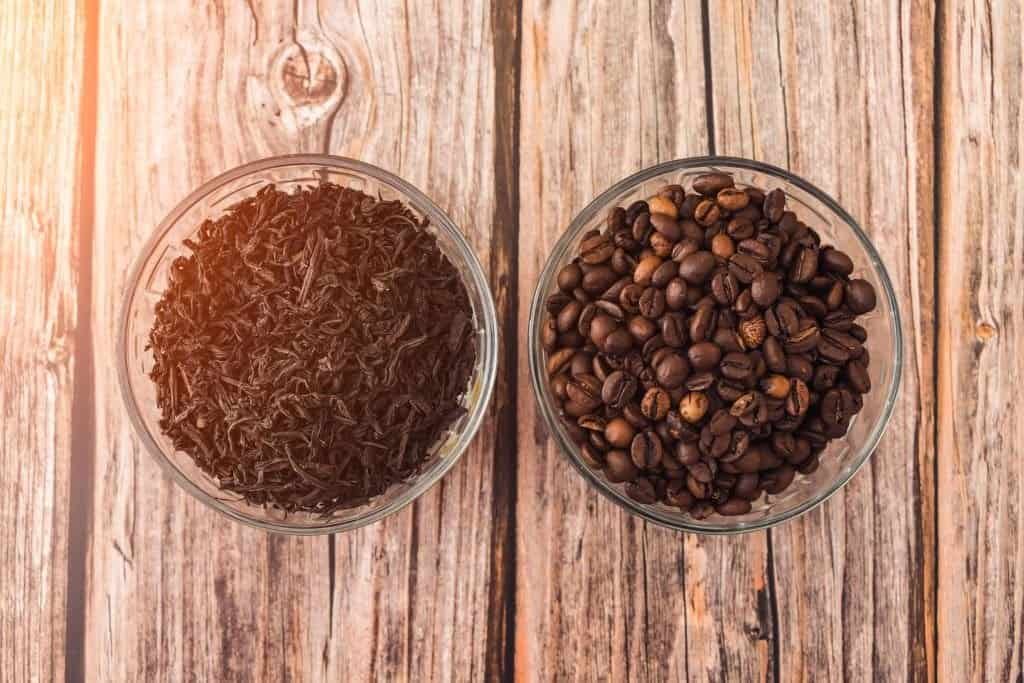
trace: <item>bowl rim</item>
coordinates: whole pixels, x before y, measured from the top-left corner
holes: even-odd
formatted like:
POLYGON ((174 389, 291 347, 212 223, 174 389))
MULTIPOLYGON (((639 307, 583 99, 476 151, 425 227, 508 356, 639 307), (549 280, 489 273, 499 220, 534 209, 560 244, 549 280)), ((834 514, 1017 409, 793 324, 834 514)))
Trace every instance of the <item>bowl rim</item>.
POLYGON ((121 395, 136 435, 150 455, 178 485, 198 500, 226 517, 250 527, 281 534, 299 536, 316 536, 354 530, 380 520, 405 508, 441 480, 462 458, 475 436, 487 412, 496 382, 500 335, 493 294, 480 262, 468 241, 449 215, 418 188, 394 174, 372 164, 347 157, 325 154, 287 154, 258 159, 233 168, 202 183, 174 206, 145 241, 134 260, 130 274, 125 283, 117 325, 117 336, 114 352, 121 395), (429 218, 431 225, 452 240, 469 273, 464 284, 478 290, 482 304, 481 319, 483 342, 478 350, 478 366, 481 370, 479 397, 471 411, 451 453, 439 463, 430 476, 418 479, 388 504, 373 508, 358 517, 338 522, 298 526, 281 521, 257 519, 232 508, 198 487, 169 460, 144 423, 131 387, 127 348, 130 311, 135 298, 139 293, 142 273, 165 235, 197 203, 214 194, 226 185, 252 174, 289 166, 319 166, 327 169, 353 172, 367 176, 402 194, 404 199, 429 218))
POLYGON ((538 279, 531 302, 527 326, 529 372, 535 400, 539 410, 561 453, 584 478, 605 497, 634 515, 660 527, 710 536, 738 535, 771 528, 801 516, 821 505, 845 486, 870 458, 876 449, 892 417, 902 378, 903 364, 903 337, 900 310, 889 274, 874 244, 855 219, 830 195, 808 181, 784 169, 767 163, 739 157, 705 155, 671 160, 644 168, 611 185, 578 212, 552 248, 538 279), (892 312, 889 325, 894 348, 892 379, 879 417, 856 454, 853 467, 830 483, 821 494, 812 497, 784 513, 751 522, 737 522, 731 525, 708 525, 696 520, 681 520, 669 517, 653 506, 641 505, 614 488, 596 472, 585 465, 579 457, 575 443, 569 438, 547 399, 543 353, 538 340, 539 323, 543 314, 543 302, 554 278, 556 264, 560 262, 585 224, 600 210, 632 188, 669 172, 677 172, 698 167, 747 170, 773 176, 809 194, 831 211, 850 228, 867 253, 869 263, 882 285, 883 294, 892 312))

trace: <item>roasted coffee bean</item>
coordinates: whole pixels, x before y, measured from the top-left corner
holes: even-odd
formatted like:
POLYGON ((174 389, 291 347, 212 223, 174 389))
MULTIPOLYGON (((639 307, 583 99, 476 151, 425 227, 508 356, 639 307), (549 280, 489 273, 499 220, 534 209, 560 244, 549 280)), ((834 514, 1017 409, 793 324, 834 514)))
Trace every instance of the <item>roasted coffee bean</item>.
POLYGON ((661 319, 660 324, 661 334, 667 346, 678 348, 683 346, 687 341, 687 329, 685 317, 682 313, 670 313, 665 314, 661 319))
POLYGON ((765 217, 770 221, 777 224, 781 219, 785 208, 786 198, 783 190, 777 188, 765 194, 762 210, 765 217))
POLYGON ((783 464, 766 471, 762 474, 762 480, 766 493, 773 495, 779 494, 791 485, 795 475, 795 470, 791 465, 783 464))
POLYGON ((756 274, 751 283, 751 295, 755 303, 766 308, 774 304, 781 293, 781 287, 777 273, 767 271, 756 274))
POLYGON ((762 267, 766 267, 772 259, 772 250, 768 245, 761 241, 754 239, 747 239, 739 242, 737 246, 737 253, 749 256, 758 262, 762 267))
POLYGON ((790 389, 790 379, 780 374, 773 374, 763 379, 760 384, 760 388, 765 395, 775 399, 784 399, 788 396, 790 389))
POLYGON ((579 335, 578 331, 574 329, 559 335, 556 346, 561 347, 566 347, 577 348, 583 346, 587 341, 579 335))
POLYGON ((541 342, 544 349, 549 353, 553 352, 556 346, 558 334, 555 322, 553 319, 547 319, 542 327, 541 334, 541 342))
POLYGON ((765 362, 769 370, 776 373, 784 373, 788 371, 785 353, 778 339, 774 337, 768 337, 762 345, 762 351, 765 362))
POLYGON ((854 360, 846 364, 844 371, 844 375, 851 389, 861 394, 865 394, 869 392, 871 388, 871 383, 869 374, 867 368, 860 361, 854 360))
POLYGON ((632 441, 630 449, 630 455, 634 465, 641 470, 653 468, 661 463, 663 455, 663 445, 659 437, 651 429, 636 434, 632 441))
POLYGON ((605 456, 605 473, 609 481, 616 483, 632 481, 639 473, 629 454, 624 450, 616 449, 608 452, 605 456))
POLYGON ((604 431, 604 439, 613 447, 622 449, 629 448, 636 433, 635 428, 628 421, 621 417, 610 420, 607 424, 604 431))
POLYGON ((681 441, 676 444, 674 451, 675 459, 681 464, 685 466, 692 465, 700 461, 702 453, 695 439, 694 441, 681 441))
POLYGON ((625 313, 622 309, 621 306, 613 301, 599 300, 594 303, 598 310, 609 316, 616 321, 622 321, 625 317, 625 313))
POLYGON ((649 206, 646 200, 636 200, 625 209, 624 214, 624 222, 626 227, 632 226, 633 222, 639 214, 649 212, 649 206))
POLYGON ((641 315, 652 320, 658 318, 664 313, 666 306, 665 295, 663 290, 650 286, 645 289, 638 303, 638 308, 641 315))
POLYGON ((639 309, 639 302, 644 290, 643 286, 636 284, 630 284, 623 288, 618 298, 619 303, 623 310, 628 313, 636 313, 639 309))
POLYGON ((686 305, 687 285, 683 279, 676 277, 669 282, 665 289, 666 305, 671 311, 678 311, 683 309, 686 305))
POLYGON ((832 335, 842 335, 847 338, 849 336, 826 328, 822 333, 817 345, 817 350, 820 357, 824 359, 840 365, 846 363, 850 358, 850 352, 842 345, 835 340, 832 335))
POLYGON ((631 275, 637 264, 635 257, 623 248, 617 248, 613 254, 610 263, 611 268, 616 274, 621 275, 627 274, 631 275))
POLYGON ((722 359, 719 369, 722 375, 728 379, 736 381, 744 380, 750 376, 753 368, 751 361, 748 355, 744 353, 733 352, 725 355, 722 359))
POLYGON ((678 217, 678 205, 669 197, 660 194, 650 198, 647 202, 649 212, 653 215, 663 215, 673 220, 678 217))
POLYGON ((729 434, 735 428, 737 421, 735 417, 730 414, 728 410, 720 409, 715 412, 709 423, 712 434, 716 435, 729 434))
POLYGON ((725 516, 735 516, 747 514, 751 511, 752 505, 750 501, 744 498, 738 497, 733 497, 719 504, 715 507, 715 511, 719 514, 725 516))
POLYGON ((710 371, 705 371, 691 374, 684 384, 685 388, 689 391, 706 391, 714 385, 715 381, 715 374, 710 371))
POLYGON ((694 220, 700 225, 704 227, 709 227, 716 223, 721 217, 721 209, 715 201, 710 199, 706 199, 698 204, 694 211, 694 220))
POLYGON ((844 304, 846 288, 845 285, 841 280, 835 280, 823 299, 828 311, 834 311, 840 308, 844 304))
POLYGON ((819 328, 813 322, 805 321, 803 325, 795 332, 791 334, 784 344, 785 351, 791 354, 804 353, 817 348, 820 338, 819 328))
POLYGON ((658 383, 667 389, 673 389, 683 385, 690 372, 690 365, 684 357, 674 352, 666 355, 656 366, 655 370, 658 383))
POLYGON ((716 367, 721 359, 722 354, 720 348, 712 343, 707 341, 694 344, 688 349, 687 353, 691 366, 694 370, 701 371, 711 370, 716 367))
POLYGON ((590 337, 590 327, 594 319, 598 312, 596 305, 592 303, 588 303, 583 308, 579 315, 577 323, 577 330, 582 337, 590 337))
POLYGON ((708 251, 698 251, 685 257, 679 265, 678 274, 688 283, 694 285, 701 285, 709 278, 716 265, 716 260, 714 255, 708 251))
POLYGON ((563 267, 559 272, 557 279, 558 287, 564 292, 570 292, 581 285, 583 275, 582 271, 578 265, 574 263, 570 263, 563 267))
POLYGON ((624 276, 617 280, 600 295, 599 301, 613 302, 618 302, 621 296, 622 291, 628 286, 632 284, 631 276, 624 276))
MULTIPOLYGON (((816 392, 821 393, 833 387, 837 380, 840 370, 839 366, 822 364, 815 367, 811 388, 816 392)), ((819 353, 821 353, 821 347, 819 344, 819 353)))
POLYGON ((730 258, 728 266, 729 272, 740 282, 744 284, 750 284, 758 274, 763 271, 762 265, 754 258, 747 254, 738 252, 730 258))
POLYGON ((580 448, 579 455, 586 465, 592 469, 602 469, 605 463, 604 458, 604 454, 590 443, 584 443, 580 448))
POLYGON ((790 269, 789 278, 792 282, 799 283, 809 282, 817 272, 818 266, 818 250, 813 247, 803 247, 795 256, 793 263, 790 269))
POLYGON ((619 322, 607 314, 599 313, 594 318, 589 327, 589 339, 599 348, 603 348, 608 337, 611 333, 619 328, 619 322))
POLYGON ((760 347, 767 338, 767 328, 764 318, 760 316, 755 316, 744 320, 739 323, 739 335, 746 349, 755 349, 760 347))
POLYGON ((828 311, 828 307, 820 298, 809 295, 799 297, 798 302, 805 312, 819 321, 824 318, 828 311))
POLYGON ((646 287, 650 285, 655 271, 660 267, 663 262, 661 258, 653 255, 644 258, 639 261, 633 274, 633 279, 636 284, 646 287))
POLYGON ((605 352, 613 355, 620 355, 625 353, 633 346, 633 341, 632 337, 628 331, 622 327, 618 327, 605 338, 604 349, 605 352))
POLYGON ((692 187, 693 191, 705 196, 716 196, 721 190, 735 186, 731 174, 723 173, 713 172, 700 175, 694 179, 692 187))
MULTIPOLYGON (((650 219, 651 226, 659 233, 673 243, 678 242, 682 237, 682 231, 679 223, 674 216, 665 213, 657 212, 652 212, 650 219)), ((676 207, 672 204, 673 211, 676 207)))
POLYGON ((674 480, 668 486, 666 496, 666 502, 670 505, 680 508, 682 510, 687 510, 694 504, 695 499, 686 487, 686 480, 674 480))
POLYGON ((591 268, 584 272, 580 289, 584 292, 591 295, 599 295, 603 293, 619 279, 619 276, 609 265, 602 265, 591 268))
POLYGON ((689 323, 689 334, 691 342, 695 344, 703 342, 707 339, 714 328, 716 313, 713 305, 707 305, 703 306, 699 306, 691 317, 689 323))
POLYGON ((750 200, 749 196, 745 190, 733 187, 731 188, 722 188, 716 195, 716 201, 719 207, 726 211, 732 212, 741 210, 747 206, 750 200))
POLYGON ((654 273, 651 280, 652 286, 659 288, 665 288, 673 279, 677 277, 679 270, 678 265, 671 261, 665 261, 654 273))
MULTIPOLYGON (((865 328, 858 324, 855 323, 850 325, 847 331, 850 336, 854 337, 863 344, 867 339, 867 332, 865 328)), ((868 354, 868 350, 864 348, 861 358, 864 359, 868 354)), ((864 362, 865 366, 870 365, 865 359, 864 362)))
POLYGON ((649 239, 650 248, 653 254, 663 259, 669 259, 677 244, 660 233, 654 232, 649 239))
POLYGON ((853 279, 848 282, 846 288, 846 302, 852 312, 858 315, 869 313, 876 307, 876 295, 874 287, 868 281, 861 279, 853 279))
POLYGON ((732 238, 727 233, 718 233, 711 240, 710 247, 713 254, 720 259, 727 260, 735 253, 735 244, 732 238))
POLYGON ((565 305, 573 300, 571 295, 563 292, 558 292, 548 297, 545 302, 545 307, 548 313, 553 316, 557 316, 565 305))
POLYGON ((731 219, 728 223, 726 229, 726 234, 735 242, 741 241, 753 237, 756 229, 754 224, 750 219, 740 216, 738 216, 731 219))
POLYGON ((713 277, 711 281, 711 289, 714 297, 717 302, 722 305, 733 305, 739 292, 739 284, 734 276, 729 271, 718 271, 713 277))
POLYGON ((580 244, 580 258, 584 263, 593 264, 597 264, 602 263, 610 259, 614 251, 615 247, 608 235, 602 234, 596 234, 583 239, 580 244))
MULTIPOLYGON (((677 264, 681 263, 688 256, 701 250, 699 241, 689 239, 685 239, 673 246, 671 254, 671 260, 677 264)), ((700 234, 703 235, 703 230, 700 234)))
POLYGON ((786 399, 786 412, 790 415, 796 417, 804 415, 810 407, 810 393, 807 385, 802 379, 796 378, 791 381, 789 394, 786 399))
POLYGON ((592 359, 589 354, 582 352, 577 352, 574 357, 570 365, 570 375, 573 376, 590 374, 592 366, 592 359))
POLYGON ((682 418, 687 422, 694 424, 703 419, 707 412, 709 407, 709 400, 707 394, 697 391, 687 393, 680 402, 680 406, 679 411, 682 418))
POLYGON ((844 276, 848 276, 853 272, 854 266, 852 259, 846 253, 831 247, 827 247, 821 251, 820 258, 821 266, 824 271, 838 274, 844 276))
POLYGON ((719 327, 714 334, 711 341, 722 349, 724 353, 745 351, 746 349, 743 341, 737 331, 731 328, 719 327))
POLYGON ((663 420, 669 412, 671 402, 668 393, 663 389, 655 387, 648 390, 641 400, 640 407, 643 414, 648 420, 655 421, 663 420))
POLYGON ((550 377, 557 375, 568 369, 570 363, 575 355, 575 349, 569 348, 564 348, 555 352, 548 357, 547 370, 550 377))

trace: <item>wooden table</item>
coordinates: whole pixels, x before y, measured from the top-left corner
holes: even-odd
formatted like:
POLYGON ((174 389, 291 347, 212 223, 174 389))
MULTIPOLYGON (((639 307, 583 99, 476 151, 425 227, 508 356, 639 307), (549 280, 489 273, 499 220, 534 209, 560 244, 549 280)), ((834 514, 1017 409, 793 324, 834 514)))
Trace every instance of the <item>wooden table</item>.
POLYGON ((6 0, 0 11, 0 403, 0 680, 371 680, 873 680, 1021 681, 1024 632, 1024 423, 1018 401, 1024 381, 1024 60, 1022 3, 975 0, 838 2, 807 0, 552 2, 415 2, 6 0), (243 528, 203 507, 164 476, 133 435, 116 385, 114 324, 130 264, 162 215, 200 182, 248 160, 301 150, 355 156, 394 171, 426 191, 462 225, 488 273, 503 325, 502 362, 495 400, 476 444, 450 475, 412 507, 372 527, 330 538, 286 538, 243 528), (527 379, 524 334, 528 304, 545 256, 574 213, 612 182, 654 162, 710 152, 751 157, 790 168, 835 196, 869 229, 896 284, 906 337, 904 381, 894 421, 873 459, 840 494, 808 515, 774 530, 733 538, 704 538, 651 527, 595 495, 561 457, 539 420, 527 379))

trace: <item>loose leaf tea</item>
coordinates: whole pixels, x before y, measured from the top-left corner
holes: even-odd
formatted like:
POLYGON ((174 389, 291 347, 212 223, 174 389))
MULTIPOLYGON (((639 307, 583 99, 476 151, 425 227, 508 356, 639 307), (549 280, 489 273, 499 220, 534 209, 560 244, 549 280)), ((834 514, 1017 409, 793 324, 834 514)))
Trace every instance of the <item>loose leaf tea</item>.
POLYGON ((422 221, 401 202, 376 199, 361 192, 326 182, 286 193, 271 185, 228 209, 218 220, 205 220, 194 238, 183 241, 193 254, 174 260, 168 287, 158 304, 149 342, 155 362, 150 375, 155 384, 163 432, 224 490, 239 495, 251 504, 327 515, 340 508, 357 506, 419 472, 439 440, 465 411, 462 402, 476 359, 473 313, 464 283, 422 221))
POLYGON ((549 386, 582 459, 640 503, 664 502, 698 517, 747 514, 762 493, 779 494, 792 483, 797 473, 813 473, 829 440, 844 436, 870 388, 867 331, 856 320, 876 307, 876 294, 871 283, 853 276, 854 263, 848 254, 822 243, 819 234, 786 208, 786 195, 781 189, 737 188, 730 174, 709 173, 695 178, 689 192, 678 184, 666 187, 656 196, 609 211, 606 228, 583 235, 577 257, 557 274, 558 291, 549 297, 541 341, 546 351, 549 386))

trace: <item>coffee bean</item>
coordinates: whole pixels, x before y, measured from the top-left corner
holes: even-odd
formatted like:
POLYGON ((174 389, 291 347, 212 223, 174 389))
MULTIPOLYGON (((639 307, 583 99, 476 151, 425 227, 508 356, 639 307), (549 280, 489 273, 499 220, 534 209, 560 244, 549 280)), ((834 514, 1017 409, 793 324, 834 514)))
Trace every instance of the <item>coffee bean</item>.
POLYGON ((690 372, 690 365, 685 358, 673 352, 666 355, 657 365, 655 369, 658 383, 667 389, 673 389, 682 385, 685 381, 690 372))
POLYGON ((728 265, 729 272, 740 282, 744 284, 750 284, 757 275, 763 271, 762 265, 754 258, 747 254, 738 252, 730 258, 728 265))
POLYGON ((573 376, 589 374, 592 366, 592 360, 589 354, 582 352, 576 352, 570 365, 570 375, 573 376))
POLYGON ((656 195, 648 200, 648 209, 652 216, 657 215, 663 215, 673 220, 678 217, 678 206, 672 201, 670 197, 660 195, 656 195))
POLYGON ((762 479, 765 486, 765 491, 771 495, 775 495, 780 493, 790 486, 795 476, 795 470, 791 465, 784 464, 766 471, 762 475, 762 479))
POLYGON ((796 417, 804 415, 810 407, 810 393, 807 385, 802 379, 796 378, 791 381, 789 394, 786 399, 786 412, 790 415, 796 417))
POLYGON ((607 424, 604 433, 604 437, 609 444, 616 448, 629 448, 636 433, 635 429, 628 421, 621 417, 610 420, 607 424))
MULTIPOLYGON (((823 364, 815 367, 811 388, 816 392, 820 393, 832 388, 835 384, 838 377, 840 368, 835 365, 827 365, 823 364)), ((819 353, 821 353, 821 348, 819 344, 819 353)))
POLYGON ((744 353, 733 352, 725 355, 722 359, 719 369, 722 375, 728 379, 736 381, 744 380, 750 376, 752 372, 752 364, 750 358, 744 353))
POLYGON ((721 348, 724 353, 745 351, 746 348, 739 334, 733 328, 727 328, 721 327, 717 329, 712 338, 712 342, 721 348))
POLYGON ((683 346, 687 341, 687 329, 685 317, 682 313, 666 313, 661 319, 660 324, 661 334, 667 346, 678 348, 683 346))
POLYGON ((633 346, 633 340, 629 332, 622 327, 618 327, 605 338, 604 349, 605 352, 613 355, 620 355, 628 351, 633 346))
POLYGON ((636 259, 625 248, 617 248, 613 254, 610 263, 612 270, 619 275, 629 274, 631 275, 637 264, 636 259))
POLYGON ((720 305, 730 305, 734 303, 739 292, 739 284, 734 276, 729 271, 718 271, 713 277, 711 281, 711 287, 714 298, 720 305))
POLYGON ((605 457, 605 473, 610 482, 617 483, 632 481, 639 473, 630 456, 625 450, 615 449, 608 452, 605 457))
POLYGON ((589 326, 589 336, 592 342, 599 348, 604 346, 609 335, 614 331, 619 328, 619 322, 607 314, 600 313, 595 316, 589 326))
POLYGON ((678 311, 683 309, 686 305, 687 284, 680 278, 676 277, 669 282, 665 288, 666 306, 673 311, 678 311))
POLYGON ((761 346, 766 339, 767 335, 767 328, 764 318, 760 316, 755 316, 741 321, 739 325, 739 334, 745 348, 750 349, 755 349, 761 346))
POLYGON ((708 227, 717 222, 721 217, 721 210, 717 203, 711 199, 706 199, 698 204, 694 212, 694 219, 700 226, 708 227))
POLYGON ((698 371, 710 370, 717 366, 721 358, 721 351, 719 347, 712 343, 707 341, 694 344, 689 348, 687 354, 692 368, 698 371))
POLYGON ((625 209, 624 216, 624 223, 627 227, 632 225, 637 216, 642 213, 649 212, 649 206, 646 200, 636 200, 625 209))
POLYGON ((751 511, 752 506, 750 501, 740 497, 733 497, 720 504, 715 507, 715 511, 719 514, 725 516, 735 516, 747 514, 751 511))
POLYGON ((668 393, 663 389, 655 387, 648 390, 643 397, 640 404, 642 413, 648 420, 657 421, 664 419, 670 408, 670 399, 668 393))
POLYGON ((614 283, 619 279, 619 275, 609 266, 605 265, 601 265, 590 269, 585 272, 582 279, 581 288, 584 292, 593 295, 599 295, 605 291, 614 283))
POLYGON ((852 312, 859 315, 871 312, 876 306, 876 296, 874 287, 868 281, 861 279, 854 279, 849 282, 846 287, 846 302, 852 312))
POLYGON ((711 241, 711 252, 717 257, 721 259, 728 260, 735 252, 735 244, 732 238, 727 233, 719 233, 714 236, 711 241))
POLYGON ((869 392, 871 388, 871 383, 869 374, 865 365, 860 362, 855 360, 846 364, 844 371, 844 375, 851 389, 861 394, 865 394, 869 392))
POLYGON ((630 449, 630 455, 634 465, 641 470, 653 468, 661 463, 663 455, 663 445, 659 437, 651 429, 636 434, 632 441, 630 449))
POLYGON ((824 318, 828 311, 828 307, 820 298, 809 295, 799 297, 798 302, 805 312, 809 315, 819 320, 824 318))
POLYGON ((773 223, 778 223, 782 218, 785 207, 786 198, 783 190, 777 188, 765 194, 762 211, 765 217, 773 223))
POLYGON ((790 270, 789 277, 792 282, 800 283, 809 282, 817 272, 818 266, 818 250, 813 247, 804 247, 796 254, 790 270))
POLYGON ((834 248, 828 247, 821 251, 820 258, 823 270, 845 276, 849 276, 853 271, 854 267, 852 259, 845 253, 834 248))
POLYGON ((730 411, 723 409, 718 409, 710 420, 709 424, 712 434, 719 436, 725 434, 730 434, 737 424, 737 419, 728 412, 730 411))
POLYGON ((583 239, 580 244, 580 258, 584 263, 593 264, 597 264, 602 263, 610 259, 614 251, 615 247, 608 235, 602 234, 596 234, 583 239))
POLYGON ((707 413, 709 406, 709 399, 705 393, 695 391, 687 394, 680 402, 680 406, 679 411, 682 418, 687 422, 694 424, 700 421, 707 413))
POLYGON ((663 259, 669 259, 677 244, 660 233, 655 232, 650 235, 649 241, 650 247, 653 254, 663 259))
POLYGON ((859 344, 851 337, 840 332, 826 328, 822 333, 817 346, 817 350, 820 357, 837 364, 844 364, 851 358, 851 354, 850 350, 835 338, 839 335, 846 339, 852 340, 856 348, 859 348, 859 344))
MULTIPOLYGON (((656 231, 669 240, 674 243, 679 241, 682 237, 682 231, 679 223, 674 216, 665 213, 655 212, 651 214, 650 221, 651 225, 656 231)), ((675 204, 671 205, 675 210, 675 204)))
POLYGON ((659 288, 665 288, 678 274, 678 268, 677 264, 671 261, 665 261, 654 273, 651 279, 652 286, 659 288))
POLYGON ((652 255, 640 260, 633 274, 633 279, 636 284, 643 286, 649 286, 655 271, 660 267, 663 261, 660 257, 652 255))
POLYGON ((691 342, 698 343, 705 341, 714 327, 716 314, 713 305, 699 306, 690 319, 689 328, 689 334, 691 342))
POLYGON ((719 207, 726 211, 732 212, 741 210, 747 206, 750 200, 749 196, 745 190, 737 188, 722 188, 716 195, 716 201, 719 207))
POLYGON ((635 377, 622 371, 615 371, 609 375, 602 384, 601 397, 603 402, 612 408, 617 410, 623 408, 636 394, 638 385, 635 377))
POLYGON ((708 279, 715 267, 716 263, 714 255, 708 251, 698 251, 689 255, 683 259, 679 266, 679 275, 688 283, 694 285, 701 285, 708 279))
POLYGON ((716 196, 722 189, 733 187, 734 184, 732 176, 726 173, 713 172, 700 175, 695 178, 692 185, 693 191, 705 196, 716 196))
POLYGON ((813 323, 807 321, 785 341, 784 346, 786 352, 791 354, 807 352, 817 348, 820 338, 819 328, 813 323))
POLYGON ((687 490, 685 480, 677 480, 670 483, 667 490, 666 501, 668 504, 686 511, 694 504, 695 500, 691 493, 687 490))
POLYGON ((664 313, 666 306, 665 295, 663 290, 651 286, 646 288, 641 296, 638 304, 638 308, 641 315, 652 320, 658 318, 664 313))
POLYGON ((570 263, 563 267, 559 272, 557 279, 558 287, 565 292, 570 292, 581 284, 583 275, 582 271, 578 265, 574 263, 570 263))
POLYGON ((755 233, 755 225, 751 220, 742 216, 738 216, 731 219, 726 226, 726 234, 735 242, 741 241, 753 237, 755 233))

